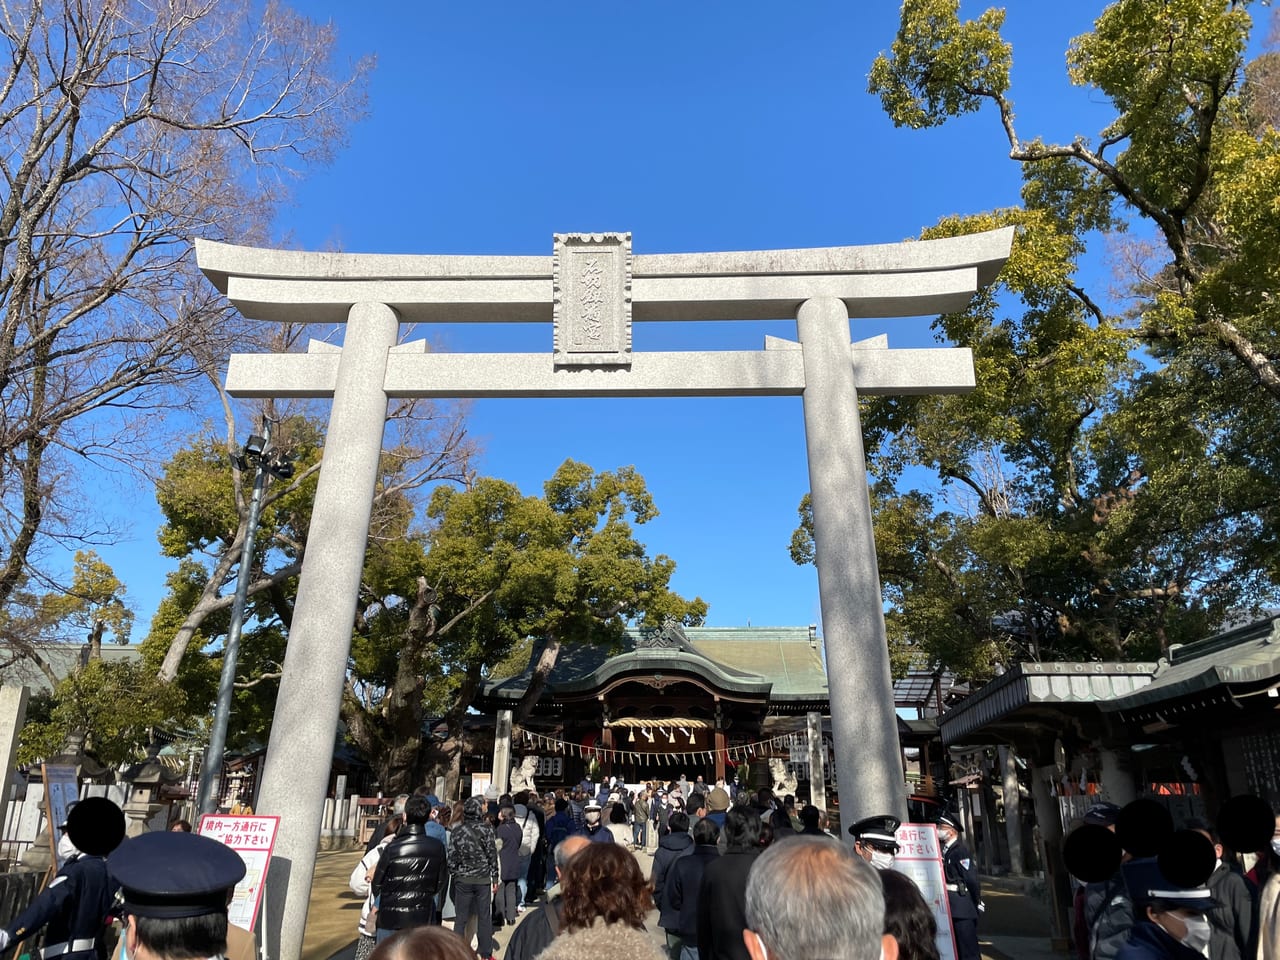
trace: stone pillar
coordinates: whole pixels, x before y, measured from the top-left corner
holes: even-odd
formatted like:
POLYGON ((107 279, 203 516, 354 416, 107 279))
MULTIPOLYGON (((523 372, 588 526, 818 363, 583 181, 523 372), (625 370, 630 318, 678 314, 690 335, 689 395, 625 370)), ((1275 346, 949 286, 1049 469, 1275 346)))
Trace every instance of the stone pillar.
POLYGON ((815 545, 837 771, 840 781, 848 786, 841 798, 842 818, 852 822, 868 816, 890 813, 906 820, 906 792, 902 768, 873 531, 857 395, 850 356, 850 330, 847 310, 842 300, 826 297, 807 300, 798 310, 797 321, 805 382, 803 402, 815 545))
POLYGON ((1100 749, 1099 753, 1101 772, 1100 778, 1101 798, 1123 807, 1138 798, 1138 792, 1130 763, 1130 757, 1127 751, 1123 753, 1109 749, 1100 749))
POLYGON ((827 804, 825 789, 825 752, 822 735, 822 715, 813 711, 806 714, 808 741, 808 750, 810 781, 810 803, 826 812, 827 804))
POLYGON ((1009 866, 1011 875, 1020 876, 1024 873, 1024 860, 1022 848, 1022 819, 1020 813, 1020 794, 1015 751, 1012 747, 1001 745, 998 750, 1002 779, 1006 835, 1009 854, 1009 866))
POLYGON ((508 709, 498 710, 495 727, 492 784, 499 796, 509 793, 512 749, 513 711, 508 709))
POLYGON ((29 689, 25 686, 5 686, 0 689, 0 762, 3 766, 0 770, 0 818, 4 815, 9 801, 18 743, 18 735, 24 724, 29 694, 29 689))
POLYGON ((1058 776, 1057 766, 1035 768, 1032 777, 1032 796, 1035 816, 1042 844, 1041 860, 1045 868, 1047 887, 1050 893, 1050 907, 1053 935, 1056 942, 1065 942, 1071 935, 1071 921, 1072 888, 1062 855, 1063 833, 1059 806, 1051 791, 1051 785, 1058 776))
POLYGON ((385 425, 387 398, 383 390, 388 352, 395 345, 399 329, 398 316, 390 306, 377 303, 359 303, 351 308, 338 367, 336 386, 280 687, 276 704, 260 798, 260 813, 281 815, 280 826, 266 884, 268 929, 264 931, 266 952, 278 960, 300 960, 324 802, 332 762, 340 706, 385 425))

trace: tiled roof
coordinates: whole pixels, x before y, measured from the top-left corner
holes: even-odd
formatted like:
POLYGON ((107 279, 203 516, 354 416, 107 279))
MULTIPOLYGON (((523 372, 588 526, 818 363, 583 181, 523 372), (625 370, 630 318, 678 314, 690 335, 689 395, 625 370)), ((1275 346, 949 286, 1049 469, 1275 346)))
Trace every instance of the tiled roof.
MULTIPOLYGON (((772 699, 824 699, 827 695, 826 673, 822 662, 820 641, 811 641, 807 627, 688 627, 678 629, 679 641, 655 645, 645 643, 659 631, 629 628, 618 646, 565 645, 547 682, 550 692, 579 689, 600 681, 608 673, 641 666, 645 669, 677 669, 683 667, 705 673, 722 686, 760 693, 769 692, 772 699)), ((483 686, 483 695, 507 700, 517 698, 526 688, 541 647, 537 645, 532 651, 528 665, 519 675, 490 681, 483 686)))
MULTIPOLYGON (((52 692, 48 679, 40 668, 30 659, 19 655, 19 651, 6 644, 0 646, 0 662, 16 657, 15 661, 0 669, 0 683, 12 686, 27 685, 34 692, 52 692)), ((88 644, 55 642, 43 642, 32 645, 36 652, 48 665, 59 681, 70 675, 78 666, 87 661, 89 649, 88 644)), ((101 648, 103 661, 136 660, 141 658, 140 646, 132 644, 125 645, 104 643, 101 648)))
POLYGON ((1160 661, 1150 682, 1143 687, 1100 705, 1105 712, 1129 711, 1227 686, 1265 685, 1280 679, 1280 616, 1273 616, 1193 643, 1171 647, 1167 658, 1160 661))
POLYGON ((1150 683, 1156 667, 1155 663, 1054 663, 1020 663, 979 689, 938 718, 944 744, 952 744, 1030 704, 1101 704, 1130 693, 1150 683))

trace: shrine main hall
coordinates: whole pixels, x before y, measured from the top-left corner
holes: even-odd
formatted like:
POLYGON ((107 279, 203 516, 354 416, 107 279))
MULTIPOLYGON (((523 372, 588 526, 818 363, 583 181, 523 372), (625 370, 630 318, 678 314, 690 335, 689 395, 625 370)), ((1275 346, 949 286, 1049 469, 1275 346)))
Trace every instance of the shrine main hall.
MULTIPOLYGON (((531 714, 518 729, 511 745, 514 763, 529 755, 539 757, 538 782, 573 783, 594 767, 596 773, 632 782, 702 776, 709 782, 747 772, 750 786, 765 786, 786 778, 809 780, 807 716, 819 715, 827 782, 832 780, 830 701, 821 641, 815 627, 684 627, 670 623, 662 628, 629 628, 612 644, 564 645, 531 714)), ((474 707, 489 717, 516 708, 531 683, 542 645, 535 645, 522 673, 489 679, 483 686, 474 707)), ((899 721, 903 749, 924 746, 913 722, 899 721)))

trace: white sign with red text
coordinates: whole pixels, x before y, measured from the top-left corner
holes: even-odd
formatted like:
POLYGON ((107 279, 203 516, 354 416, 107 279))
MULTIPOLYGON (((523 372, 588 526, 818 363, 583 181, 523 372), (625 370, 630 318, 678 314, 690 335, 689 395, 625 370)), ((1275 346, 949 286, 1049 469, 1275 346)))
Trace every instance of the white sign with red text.
POLYGON ((900 848, 895 858, 894 869, 910 877, 914 882, 932 911, 937 924, 937 946, 941 960, 956 960, 956 955, 949 903, 946 889, 941 847, 935 826, 931 824, 902 824, 895 835, 900 848))
POLYGON ((206 815, 201 818, 197 833, 218 840, 237 852, 244 861, 247 869, 245 876, 235 889, 228 913, 228 921, 246 930, 252 930, 261 901, 263 888, 279 822, 279 816, 252 816, 206 815))

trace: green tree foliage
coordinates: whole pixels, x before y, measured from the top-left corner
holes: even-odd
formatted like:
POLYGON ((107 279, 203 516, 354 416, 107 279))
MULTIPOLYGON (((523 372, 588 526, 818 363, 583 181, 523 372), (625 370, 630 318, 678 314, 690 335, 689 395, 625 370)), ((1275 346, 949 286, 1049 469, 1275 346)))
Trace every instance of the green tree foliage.
MULTIPOLYGON (((1067 77, 1114 107, 1113 118, 1095 137, 1057 144, 1020 136, 1009 90, 1013 50, 1000 36, 1003 12, 961 22, 956 0, 907 0, 893 48, 874 63, 869 84, 897 125, 935 126, 963 113, 994 107, 1009 155, 1023 170, 1021 207, 942 221, 924 236, 950 236, 1010 224, 1017 228, 1013 253, 996 286, 934 324, 939 336, 974 349, 978 390, 964 397, 887 398, 864 402, 864 422, 879 487, 874 498, 891 636, 913 652, 981 676, 999 662, 1054 657, 1147 657, 1277 596, 1277 430, 1280 426, 1277 322, 1280 138, 1267 114, 1269 62, 1248 72, 1243 57, 1251 26, 1249 3, 1218 0, 1127 0, 1107 6, 1090 32, 1070 42, 1067 77), (1105 235, 1130 307, 1118 312, 1079 278, 1082 256, 1105 235), (896 490, 908 466, 923 466, 938 476, 942 491, 896 490)), ((793 555, 804 561, 808 531, 803 507, 793 555)))
POLYGON ((395 791, 415 783, 431 760, 422 750, 422 723, 427 714, 444 716, 450 732, 439 756, 455 781, 462 750, 462 720, 484 678, 501 671, 518 672, 528 662, 528 638, 545 640, 534 685, 521 709, 531 709, 564 642, 616 642, 627 622, 662 622, 669 617, 695 624, 705 616, 706 603, 686 600, 668 589, 675 562, 664 556, 649 557, 632 529, 657 515, 643 479, 631 468, 597 473, 584 464, 566 461, 545 485, 543 496, 526 496, 510 483, 483 477, 464 489, 437 487, 426 510, 432 526, 423 538, 371 543, 364 582, 369 595, 362 598, 343 713, 352 740, 379 766, 384 789, 395 791))
MULTIPOLYGON (((246 539, 247 504, 254 477, 231 454, 237 450, 235 421, 228 415, 225 440, 206 432, 175 453, 165 465, 156 486, 157 501, 166 520, 158 535, 165 554, 179 559, 178 569, 167 577, 168 589, 142 645, 143 659, 161 683, 172 685, 181 695, 170 701, 179 707, 169 723, 198 724, 208 715, 216 696, 235 585, 246 539)), ((227 741, 232 748, 265 743, 269 730, 321 460, 323 437, 320 423, 304 414, 276 415, 272 407, 271 449, 289 453, 295 472, 288 480, 268 479, 261 505, 252 558, 248 558, 249 594, 237 667, 236 697, 227 741)), ((422 561, 422 537, 413 530, 417 491, 427 484, 466 478, 471 450, 459 408, 408 401, 391 412, 388 443, 383 455, 370 528, 368 584, 386 580, 388 567, 398 570, 401 582, 413 580, 407 565, 422 561)))

